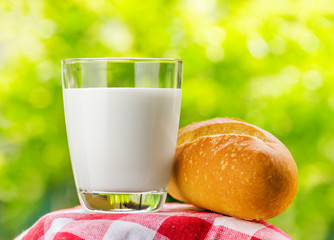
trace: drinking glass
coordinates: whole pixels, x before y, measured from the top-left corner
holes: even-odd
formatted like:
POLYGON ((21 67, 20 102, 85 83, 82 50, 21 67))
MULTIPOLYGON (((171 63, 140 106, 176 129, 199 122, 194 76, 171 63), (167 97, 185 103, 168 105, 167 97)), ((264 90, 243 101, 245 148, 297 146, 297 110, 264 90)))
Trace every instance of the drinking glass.
POLYGON ((177 59, 111 58, 85 58, 80 59, 62 59, 63 96, 67 136, 72 167, 76 186, 80 202, 85 210, 93 212, 145 212, 158 211, 163 205, 165 201, 176 145, 180 114, 182 70, 182 61, 177 59))

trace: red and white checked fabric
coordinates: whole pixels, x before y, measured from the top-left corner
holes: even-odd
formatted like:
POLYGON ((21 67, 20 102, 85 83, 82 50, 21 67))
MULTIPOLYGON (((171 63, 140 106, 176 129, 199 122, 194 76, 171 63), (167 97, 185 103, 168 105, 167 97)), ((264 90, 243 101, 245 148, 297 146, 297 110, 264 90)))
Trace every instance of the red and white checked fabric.
POLYGON ((171 239, 176 240, 207 240, 211 239, 238 240, 287 240, 291 238, 281 230, 266 221, 247 221, 203 210, 188 204, 171 203, 167 203, 162 210, 156 213, 150 213, 130 214, 126 213, 108 214, 90 214, 86 212, 79 206, 74 208, 61 210, 50 213, 42 217, 30 228, 17 237, 15 240, 104 240, 122 240, 126 239, 135 240, 167 240, 171 239))

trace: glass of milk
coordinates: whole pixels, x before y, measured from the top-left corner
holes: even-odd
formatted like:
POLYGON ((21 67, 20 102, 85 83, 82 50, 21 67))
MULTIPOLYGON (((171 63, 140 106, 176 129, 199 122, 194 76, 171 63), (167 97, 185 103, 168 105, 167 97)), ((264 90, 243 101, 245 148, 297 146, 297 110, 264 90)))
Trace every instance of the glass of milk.
POLYGON ((177 59, 112 58, 89 58, 85 59, 68 59, 62 60, 63 93, 66 127, 71 161, 77 190, 81 204, 87 211, 96 212, 145 212, 158 211, 163 205, 165 201, 176 145, 180 113, 182 70, 182 61, 177 59))

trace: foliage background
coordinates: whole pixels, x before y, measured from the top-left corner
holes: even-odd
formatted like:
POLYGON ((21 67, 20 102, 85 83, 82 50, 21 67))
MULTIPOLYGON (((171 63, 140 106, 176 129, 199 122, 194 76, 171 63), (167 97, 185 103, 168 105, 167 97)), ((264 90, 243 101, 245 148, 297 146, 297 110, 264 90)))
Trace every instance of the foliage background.
POLYGON ((145 0, 73 0, 63 1, 41 0, 5 0, 0 3, 0 239, 10 239, 35 222, 41 215, 54 210, 78 205, 71 169, 66 137, 62 101, 60 59, 75 57, 163 57, 182 58, 184 62, 184 76, 181 121, 181 127, 189 123, 218 116, 240 117, 273 133, 290 149, 298 165, 300 181, 298 195, 291 207, 283 214, 270 221, 296 239, 334 239, 334 77, 334 3, 330 0, 255 0, 251 1, 241 0, 145 0))

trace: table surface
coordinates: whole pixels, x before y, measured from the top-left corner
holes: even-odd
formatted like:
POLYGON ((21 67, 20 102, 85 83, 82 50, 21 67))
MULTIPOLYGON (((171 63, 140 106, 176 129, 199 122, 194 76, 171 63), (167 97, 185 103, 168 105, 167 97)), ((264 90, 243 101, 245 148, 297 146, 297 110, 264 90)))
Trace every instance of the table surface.
POLYGON ((86 239, 97 240, 140 239, 148 240, 163 239, 187 240, 198 239, 210 239, 257 240, 261 239, 266 240, 286 240, 291 238, 281 230, 273 225, 264 220, 256 221, 248 221, 200 209, 188 204, 172 203, 166 203, 162 210, 156 213, 134 213, 92 214, 86 212, 79 206, 73 208, 60 210, 46 214, 42 217, 32 226, 16 238, 16 240, 47 239, 65 239, 77 240, 86 239))

